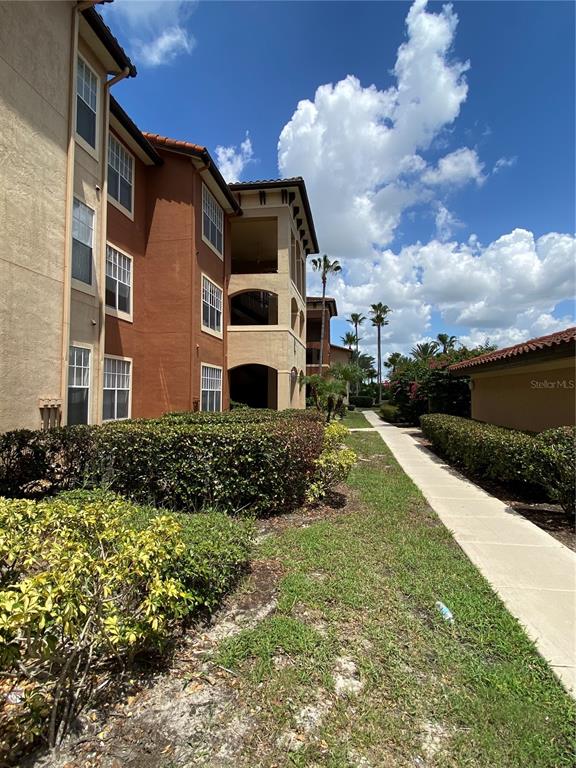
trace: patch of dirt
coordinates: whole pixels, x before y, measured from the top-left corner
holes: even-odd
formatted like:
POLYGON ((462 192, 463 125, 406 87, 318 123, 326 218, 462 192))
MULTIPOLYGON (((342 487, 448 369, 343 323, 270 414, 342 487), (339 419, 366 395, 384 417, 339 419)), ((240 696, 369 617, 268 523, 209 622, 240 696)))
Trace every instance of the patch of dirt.
MULTIPOLYGON (((543 500, 536 490, 533 495, 512 490, 494 481, 476 477, 471 473, 467 472, 461 468, 453 468, 453 472, 465 478, 498 499, 519 514, 548 533, 570 549, 576 552, 576 518, 563 510, 560 506, 543 500)), ((418 431, 412 435, 418 444, 438 458, 442 458, 434 450, 432 444, 418 431)))
MULTIPOLYGON (((36 753, 21 763, 21 768, 192 768, 199 765, 208 768, 255 768, 242 758, 246 746, 257 740, 262 750, 267 748, 261 737, 258 717, 261 706, 242 695, 240 679, 233 672, 215 664, 211 658, 221 641, 257 624, 275 611, 277 585, 285 570, 277 560, 252 560, 246 578, 212 618, 184 630, 168 657, 157 663, 150 659, 117 680, 108 695, 108 701, 100 700, 93 708, 82 713, 75 725, 75 731, 68 736, 57 752, 36 753)), ((357 511, 358 503, 354 492, 342 484, 323 504, 288 515, 259 521, 257 527, 260 537, 295 527, 305 527, 324 519, 357 511)), ((313 734, 333 703, 311 692, 311 704, 300 711, 295 720, 295 739, 298 744, 313 734)))

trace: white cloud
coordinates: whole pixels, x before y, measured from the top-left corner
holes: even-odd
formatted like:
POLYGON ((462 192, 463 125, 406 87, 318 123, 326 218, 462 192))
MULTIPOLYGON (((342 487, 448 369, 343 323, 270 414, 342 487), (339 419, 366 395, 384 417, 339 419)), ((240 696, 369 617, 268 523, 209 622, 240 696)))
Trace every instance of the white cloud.
POLYGON ((422 181, 429 185, 451 185, 460 186, 474 180, 477 184, 481 184, 486 180, 483 171, 483 164, 479 159, 476 151, 468 148, 461 148, 441 158, 435 168, 428 169, 422 176, 422 181))
POLYGON ((245 167, 251 162, 253 162, 253 150, 250 138, 248 133, 238 149, 236 146, 217 146, 216 151, 217 163, 220 171, 227 182, 231 183, 239 181, 245 167))
POLYGON ((503 169, 516 165, 517 160, 516 156, 508 158, 506 157, 502 157, 497 160, 493 168, 492 173, 496 174, 503 169))
POLYGON ((398 49, 394 72, 397 83, 383 92, 374 85, 365 87, 352 74, 335 84, 321 85, 312 100, 300 101, 291 119, 281 131, 278 148, 279 168, 283 175, 304 175, 312 199, 323 248, 348 259, 369 258, 373 243, 384 246, 391 242, 405 210, 418 203, 433 200, 435 193, 428 187, 442 183, 447 187, 460 185, 466 180, 481 180, 482 167, 475 151, 465 148, 441 158, 436 168, 430 168, 422 155, 456 119, 469 89, 464 74, 469 65, 452 59, 450 55, 457 19, 450 6, 444 6, 438 14, 427 13, 424 0, 416 0, 407 16, 408 39, 398 49))
POLYGON ((194 37, 187 29, 186 22, 197 6, 196 2, 185 0, 117 0, 111 6, 105 6, 104 13, 112 18, 113 23, 118 23, 126 32, 129 38, 129 46, 137 63, 150 67, 154 67, 171 63, 176 57, 184 53, 190 54, 196 45, 194 37))
MULTIPOLYGON (((448 328, 462 328, 463 340, 492 338, 499 344, 512 343, 570 323, 570 318, 554 319, 555 306, 574 295, 576 245, 573 235, 553 233, 537 238, 525 229, 516 229, 484 246, 474 234, 464 243, 453 240, 455 231, 463 225, 445 203, 447 196, 469 182, 479 186, 493 173, 513 164, 516 158, 500 158, 490 173, 474 148, 462 147, 446 152, 452 129, 469 90, 464 76, 469 64, 454 60, 451 51, 458 20, 450 5, 435 13, 427 12, 425 0, 415 0, 407 16, 407 40, 399 47, 394 71, 395 83, 386 90, 363 85, 353 74, 334 84, 320 85, 312 100, 301 100, 278 140, 278 163, 282 176, 302 175, 306 180, 322 250, 341 261, 345 271, 329 284, 328 292, 337 298, 340 317, 355 311, 367 312, 370 304, 381 300, 395 309, 384 332, 385 351, 408 351, 413 344, 430 335, 437 318, 448 328), (436 226, 436 239, 393 250, 390 246, 404 214, 416 206, 427 205, 436 226), (441 146, 446 154, 436 157, 441 146)), ((363 326, 364 348, 374 355, 376 334, 369 325, 363 326)), ((319 290, 318 275, 309 274, 309 293, 319 290)))

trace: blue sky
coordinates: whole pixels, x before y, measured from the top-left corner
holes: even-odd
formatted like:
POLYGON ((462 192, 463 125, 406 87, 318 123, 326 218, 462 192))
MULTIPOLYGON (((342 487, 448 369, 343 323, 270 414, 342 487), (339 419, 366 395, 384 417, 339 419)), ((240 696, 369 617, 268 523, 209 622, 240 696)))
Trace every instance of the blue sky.
MULTIPOLYGON (((169 2, 118 0, 104 11, 108 23, 138 64, 139 77, 114 88, 114 93, 141 128, 207 145, 229 179, 271 178, 280 175, 304 175, 309 188, 321 248, 343 263, 344 274, 330 286, 342 314, 366 310, 372 301, 383 301, 393 308, 385 352, 406 348, 445 329, 471 344, 488 336, 501 345, 570 325, 574 287, 575 5, 569 2, 455 2, 451 10, 441 3, 367 2, 169 2)), ((366 326, 365 349, 374 352, 374 333, 366 326)), ((336 337, 347 329, 344 319, 332 324, 336 337)))

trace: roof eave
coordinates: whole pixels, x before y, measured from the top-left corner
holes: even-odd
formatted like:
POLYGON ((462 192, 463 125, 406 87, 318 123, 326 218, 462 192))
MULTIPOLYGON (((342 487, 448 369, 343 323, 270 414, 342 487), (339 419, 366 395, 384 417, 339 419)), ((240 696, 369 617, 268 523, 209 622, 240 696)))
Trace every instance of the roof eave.
POLYGON ((120 71, 128 70, 128 77, 135 77, 137 74, 137 69, 125 52, 120 44, 104 21, 101 15, 96 11, 93 6, 82 11, 82 15, 90 27, 107 51, 117 64, 120 71))

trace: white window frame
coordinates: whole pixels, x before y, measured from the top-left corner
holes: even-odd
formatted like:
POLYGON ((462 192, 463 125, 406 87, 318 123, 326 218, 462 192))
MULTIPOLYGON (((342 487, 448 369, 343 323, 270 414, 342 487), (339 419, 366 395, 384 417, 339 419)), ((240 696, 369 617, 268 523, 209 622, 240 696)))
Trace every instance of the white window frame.
POLYGON ((108 168, 109 164, 109 157, 110 149, 113 139, 128 156, 131 162, 132 177, 131 186, 131 210, 127 209, 122 203, 111 195, 109 189, 109 184, 107 185, 108 193, 108 202, 129 218, 132 221, 134 221, 134 201, 135 179, 136 166, 135 157, 118 138, 113 133, 109 131, 108 140, 108 154, 106 166, 107 178, 109 178, 108 168))
MULTIPOLYGON (((123 357, 109 354, 105 354, 104 357, 102 387, 102 421, 105 422, 127 420, 131 418, 132 397, 133 381, 133 359, 128 357, 123 357), (112 388, 105 387, 106 368, 105 367, 107 358, 129 363, 129 380, 128 399, 128 415, 125 417, 109 419, 104 419, 104 390, 112 388)), ((126 391, 122 389, 114 388, 114 392, 121 391, 126 391)))
POLYGON ((70 266, 71 286, 75 289, 93 295, 95 294, 95 275, 97 267, 96 262, 95 234, 97 230, 97 211, 89 205, 81 197, 74 195, 71 215, 72 233, 72 239, 70 245, 70 266), (92 211, 92 242, 91 246, 92 250, 91 283, 87 283, 72 276, 73 252, 73 244, 74 238, 73 233, 74 199, 92 211))
POLYGON ((202 411, 203 392, 206 391, 210 392, 213 391, 220 391, 220 407, 219 411, 206 411, 209 412, 221 412, 223 404, 223 368, 219 366, 208 363, 201 362, 200 369, 200 392, 199 409, 202 411), (218 370, 220 373, 220 390, 203 390, 203 374, 204 368, 208 368, 214 370, 218 370))
POLYGON ((71 340, 68 346, 68 356, 66 370, 66 424, 68 424, 69 394, 70 386, 70 352, 72 348, 87 350, 89 354, 88 379, 88 388, 87 420, 86 424, 91 424, 92 391, 93 363, 93 346, 82 342, 78 342, 71 340))
POLYGON ((105 314, 113 316, 128 322, 133 322, 134 296, 133 284, 134 282, 134 257, 109 241, 106 242, 106 257, 104 283, 104 296, 105 314), (106 304, 106 284, 107 274, 108 252, 109 247, 121 255, 130 260, 130 312, 126 312, 110 306, 106 304))
POLYGON ((202 331, 221 339, 223 338, 224 306, 224 292, 221 286, 206 274, 202 273, 201 276, 201 299, 200 304, 201 318, 201 327, 202 331), (220 331, 216 330, 204 324, 204 314, 203 310, 204 306, 204 285, 205 281, 220 291, 220 331))
POLYGON ((74 85, 74 127, 75 141, 88 153, 97 160, 99 159, 100 131, 101 130, 99 117, 101 113, 101 97, 102 79, 82 54, 78 51, 76 65, 74 71, 75 78, 74 85), (95 147, 93 147, 77 132, 77 107, 78 89, 77 85, 78 69, 78 60, 81 60, 88 70, 93 74, 97 81, 95 124, 96 122, 95 139, 95 147))
MULTIPOLYGON (((202 183, 202 203, 201 214, 202 240, 213 252, 217 254, 220 259, 224 260, 225 239, 224 235, 225 223, 225 215, 223 209, 205 183, 202 183), (204 233, 204 212, 206 201, 214 205, 220 214, 221 222, 222 250, 221 253, 204 233)), ((207 211, 207 215, 218 229, 218 222, 210 215, 210 211, 207 211)))

